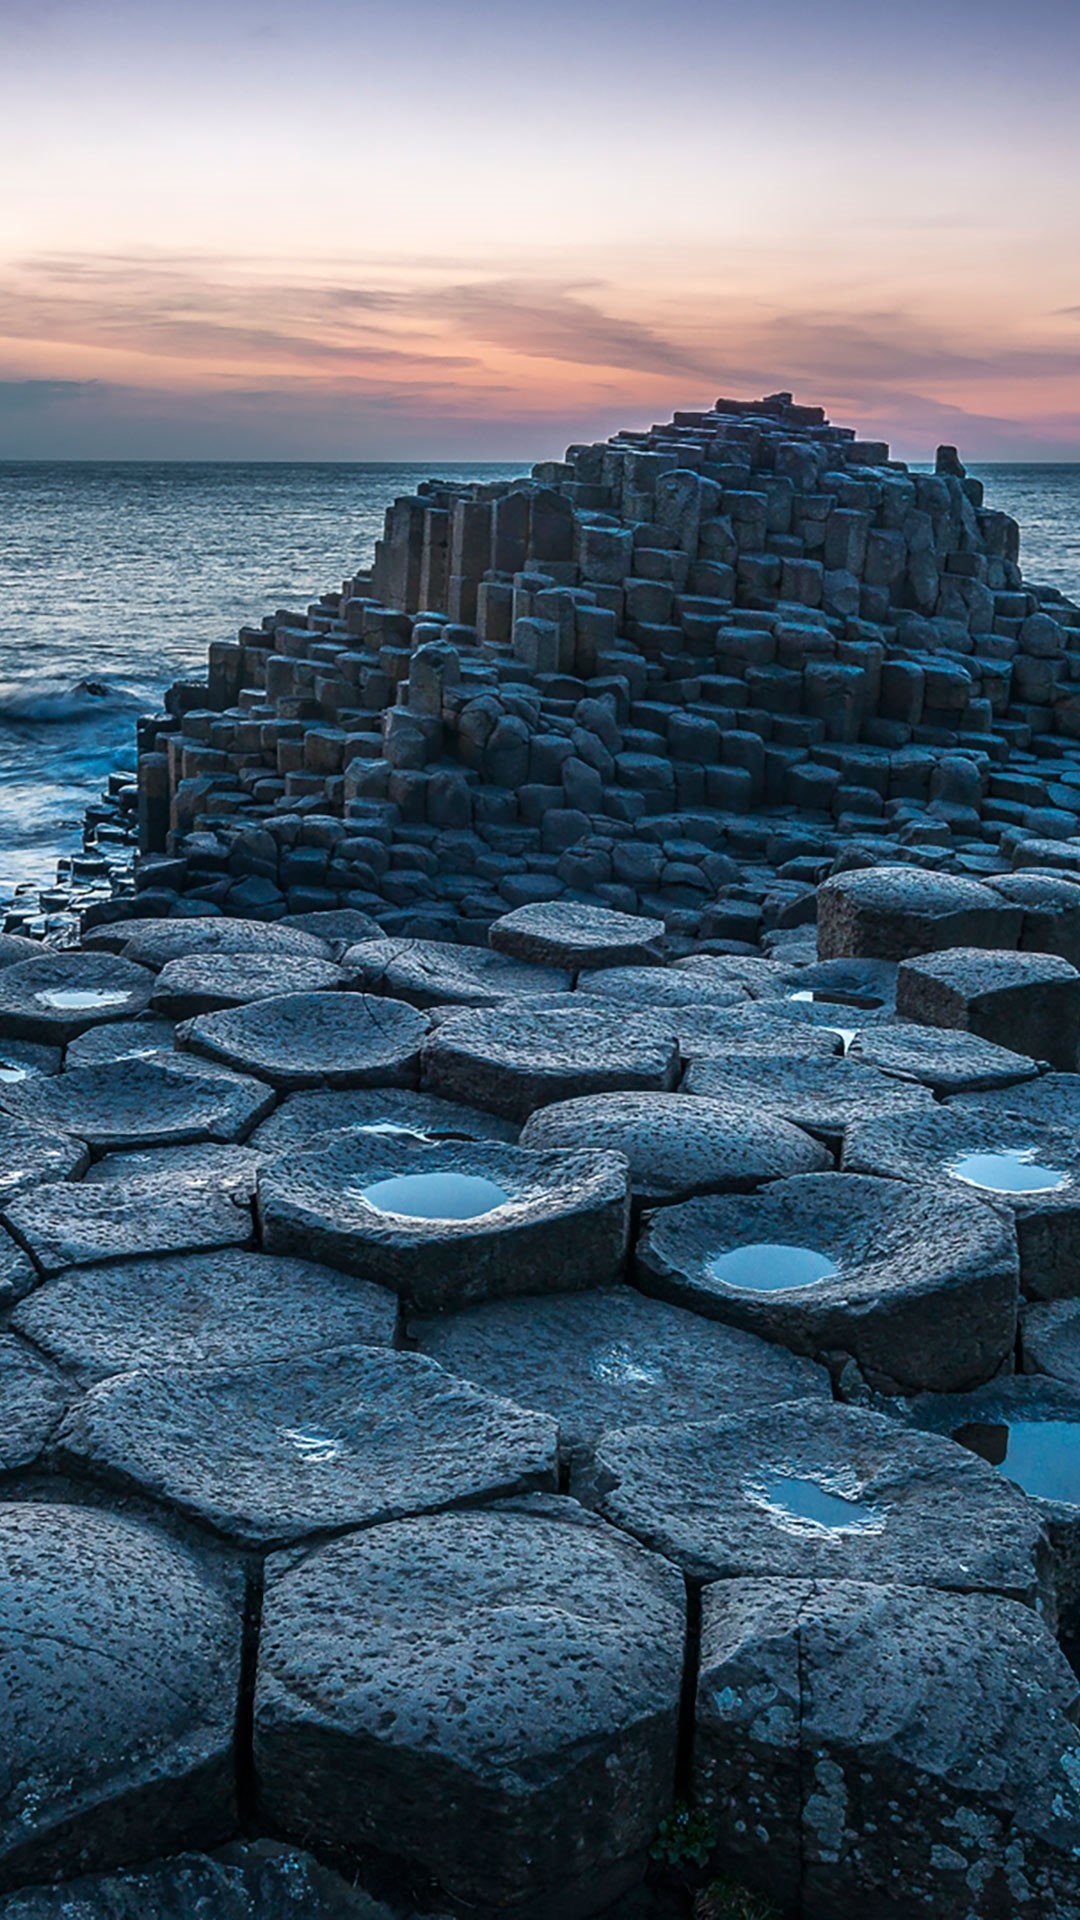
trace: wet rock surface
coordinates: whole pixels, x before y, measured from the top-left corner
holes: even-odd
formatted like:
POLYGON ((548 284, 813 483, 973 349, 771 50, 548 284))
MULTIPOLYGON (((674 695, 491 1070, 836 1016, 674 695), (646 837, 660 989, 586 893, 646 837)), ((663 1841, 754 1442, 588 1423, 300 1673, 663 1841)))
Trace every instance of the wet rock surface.
POLYGON ((96 1024, 127 1018, 147 1008, 153 987, 152 974, 124 959, 105 955, 66 953, 44 953, 0 970, 0 1037, 59 1046, 96 1024))
POLYGON ((411 1137, 427 1143, 443 1140, 497 1140, 512 1144, 519 1138, 517 1126, 479 1109, 410 1090, 386 1088, 302 1092, 288 1095, 250 1137, 250 1145, 266 1158, 302 1149, 323 1134, 361 1128, 388 1137, 411 1137))

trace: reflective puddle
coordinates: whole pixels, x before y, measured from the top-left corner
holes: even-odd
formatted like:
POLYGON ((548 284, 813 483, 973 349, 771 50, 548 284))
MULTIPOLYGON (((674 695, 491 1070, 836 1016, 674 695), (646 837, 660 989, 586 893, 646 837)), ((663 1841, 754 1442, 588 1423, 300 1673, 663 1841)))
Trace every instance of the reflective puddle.
POLYGON ((468 1220, 486 1215, 509 1201, 510 1195, 492 1181, 484 1177, 447 1171, 432 1171, 423 1173, 399 1175, 376 1182, 361 1190, 360 1197, 376 1210, 410 1218, 434 1220, 468 1220))
POLYGON ((752 1243, 713 1258, 708 1269, 710 1277, 730 1287, 760 1292, 779 1292, 808 1287, 834 1276, 838 1267, 817 1249, 782 1243, 752 1243))
POLYGON ((1080 1506, 1080 1423, 1050 1419, 1011 1421, 1007 1423, 977 1422, 965 1425, 955 1431, 952 1438, 999 1469, 1031 1496, 1080 1506))
POLYGON ((988 1191, 1022 1194, 1053 1191, 1062 1188, 1070 1178, 1065 1171, 1040 1164, 1036 1158, 1036 1150, 1032 1148, 997 1152, 980 1152, 964 1155, 946 1164, 946 1170, 955 1178, 988 1191))
POLYGON ((13 1083, 21 1081, 29 1077, 28 1071, 24 1068, 0 1065, 0 1083, 13 1083))
POLYGON ((119 990, 69 988, 44 990, 36 993, 34 997, 38 1003, 53 1009, 78 1011, 120 1006, 127 1004, 131 997, 130 992, 119 990))
POLYGON ((787 1530, 804 1536, 821 1538, 847 1534, 878 1534, 885 1528, 885 1514, 845 1491, 839 1491, 811 1478, 793 1475, 778 1475, 762 1486, 747 1488, 747 1496, 754 1505, 787 1530))

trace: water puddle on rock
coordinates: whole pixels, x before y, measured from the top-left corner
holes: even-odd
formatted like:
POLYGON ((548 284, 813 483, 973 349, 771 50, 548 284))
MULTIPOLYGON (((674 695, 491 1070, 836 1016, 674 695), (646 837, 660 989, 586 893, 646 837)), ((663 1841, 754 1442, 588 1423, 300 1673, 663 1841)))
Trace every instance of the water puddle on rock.
POLYGON ((310 1464, 329 1464, 342 1455, 342 1444, 334 1437, 298 1429, 281 1428, 280 1433, 291 1445, 303 1461, 310 1464))
POLYGON ((881 997, 868 993, 821 988, 812 990, 803 989, 790 992, 787 997, 790 1001, 799 1003, 848 1007, 858 1010, 871 1011, 881 1009, 884 1003, 881 997))
POLYGON ((94 1010, 119 1006, 127 1003, 132 996, 126 991, 70 988, 42 990, 33 995, 38 1003, 55 1010, 72 1011, 94 1010))
POLYGON ((1069 1177, 1065 1171, 1041 1164, 1036 1158, 1036 1150, 1031 1148, 992 1152, 977 1152, 964 1155, 946 1164, 946 1171, 954 1178, 987 1191, 1021 1194, 1056 1191, 1066 1185, 1069 1177))
POLYGON ((834 1276, 838 1270, 835 1264, 817 1249, 782 1243, 755 1243, 742 1246, 715 1257, 709 1264, 708 1272, 711 1278, 733 1288, 758 1292, 786 1292, 808 1287, 834 1276))
POLYGON ((627 1385, 653 1385, 662 1382, 662 1373, 659 1369, 642 1360, 630 1347, 620 1342, 615 1342, 592 1357, 589 1367, 589 1376, 600 1384, 627 1385))
POLYGON ((29 1077, 28 1069, 4 1065, 0 1065, 0 1082, 5 1084, 21 1082, 29 1077))
POLYGON ((746 1489, 749 1500, 785 1530, 810 1538, 823 1538, 851 1534, 878 1534, 885 1528, 885 1515, 851 1493, 828 1486, 812 1478, 791 1474, 778 1474, 764 1484, 746 1489))
POLYGON ((438 1221, 458 1221, 481 1217, 508 1203, 511 1196, 494 1182, 481 1176, 445 1171, 434 1171, 394 1176, 377 1182, 361 1190, 360 1197, 375 1210, 408 1218, 438 1221))
POLYGON ((353 1131, 361 1135, 406 1140, 426 1145, 435 1144, 437 1137, 421 1129, 387 1121, 358 1124, 353 1131))
POLYGON ((1048 1500, 1080 1506, 1080 1423, 1063 1420, 1046 1419, 970 1423, 956 1430, 952 1438, 996 1467, 1027 1494, 1048 1500))

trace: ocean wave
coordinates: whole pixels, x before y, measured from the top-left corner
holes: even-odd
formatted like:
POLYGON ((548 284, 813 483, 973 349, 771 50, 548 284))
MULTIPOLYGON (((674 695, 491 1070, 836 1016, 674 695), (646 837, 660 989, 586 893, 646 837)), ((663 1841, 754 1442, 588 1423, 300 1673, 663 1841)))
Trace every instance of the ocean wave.
POLYGON ((0 682, 0 722, 51 723, 70 723, 94 719, 110 713, 119 713, 138 704, 139 695, 131 688, 95 678, 85 678, 72 683, 50 678, 29 678, 24 680, 0 682))

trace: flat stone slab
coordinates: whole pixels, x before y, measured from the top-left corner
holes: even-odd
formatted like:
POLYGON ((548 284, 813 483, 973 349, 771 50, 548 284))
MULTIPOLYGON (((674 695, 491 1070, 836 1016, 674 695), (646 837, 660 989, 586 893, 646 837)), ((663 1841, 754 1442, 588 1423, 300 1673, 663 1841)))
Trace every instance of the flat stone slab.
POLYGON ((832 1166, 828 1151, 804 1132, 748 1099, 692 1099, 686 1094, 622 1093, 562 1101, 534 1112, 521 1133, 520 1146, 533 1151, 596 1148, 623 1153, 629 1161, 633 1198, 647 1208, 707 1192, 744 1192, 791 1174, 819 1171, 832 1166))
POLYGON ((684 1060, 770 1055, 786 1058, 831 1059, 843 1054, 845 1032, 853 1036, 855 1028, 816 1024, 807 1017, 807 1010, 779 999, 767 999, 728 1010, 706 1006, 672 1008, 670 1015, 684 1060))
POLYGON ((370 1920, 398 1920, 391 1910, 302 1852, 269 1840, 232 1844, 211 1854, 185 1853, 141 1867, 124 1868, 107 1875, 85 1876, 56 1885, 26 1888, 0 1901, 0 1920, 370 1920))
POLYGON ((217 1068, 189 1056, 159 1055, 144 1059, 134 1058, 71 1070, 53 1078, 39 1078, 4 1090, 0 1096, 8 1111, 37 1126, 76 1135, 98 1151, 171 1146, 201 1141, 238 1142, 273 1109, 274 1095, 264 1082, 217 1068))
POLYGON ((64 1062, 67 1069, 103 1065, 117 1060, 154 1057, 159 1051, 172 1052, 174 1043, 174 1027, 172 1022, 151 1014, 142 1014, 133 1020, 90 1028, 69 1043, 65 1051, 64 1062))
POLYGON ((562 1501, 536 1501, 399 1523, 330 1543, 294 1565, 284 1555, 269 1562, 256 1690, 255 1753, 260 1806, 275 1827, 330 1847, 368 1845, 424 1869, 456 1898, 507 1914, 521 1905, 546 1920, 594 1913, 637 1882, 658 1826, 671 1806, 686 1604, 675 1570, 562 1501))
POLYGON ((20 1339, 0 1332, 0 1476, 25 1468, 37 1460, 52 1432, 58 1426, 73 1390, 20 1339))
POLYGON ((211 1173, 189 1173, 182 1178, 172 1171, 164 1175, 89 1183, 66 1183, 37 1188, 8 1204, 2 1213, 5 1224, 45 1276, 70 1267, 158 1253, 176 1253, 250 1243, 253 1236, 253 1219, 249 1202, 238 1198, 211 1173))
POLYGON ((118 1863, 133 1854, 215 1844, 227 1837, 235 1820, 233 1743, 240 1675, 241 1601, 208 1560, 140 1522, 92 1508, 15 1502, 0 1506, 0 1718, 4 1727, 4 1767, 0 1782, 0 1888, 118 1863))
POLYGON ((662 921, 564 901, 525 905, 495 920, 489 929, 489 943, 495 951, 530 963, 566 968, 576 972, 584 968, 657 964, 662 961, 666 930, 662 921))
POLYGON ((1080 973, 1062 956, 1025 952, 988 952, 978 948, 958 947, 904 961, 898 970, 897 1009, 901 1016, 935 1028, 960 1029, 1068 1071, 1076 1070, 1080 1045, 1080 973))
POLYGON ((903 1080, 917 1081, 942 1097, 973 1091, 1015 1086, 1024 1080, 1034 1080, 1039 1068, 1035 1060, 966 1032, 928 1029, 906 1020, 859 1030, 848 1051, 851 1061, 903 1080))
POLYGON ((94 1025, 132 1017, 147 1009, 153 987, 153 978, 147 969, 105 953, 50 951, 0 970, 0 1037, 61 1046, 94 1025))
POLYGON ((911 956, 963 945, 1007 949, 1017 947, 1022 923, 1022 909, 1008 904, 988 886, 962 875, 941 873, 911 866, 884 865, 838 873, 819 886, 817 896, 817 951, 819 959, 864 958, 899 962, 911 956))
POLYGON ((1011 1221, 973 1196, 925 1192, 886 1179, 828 1174, 782 1180, 758 1195, 702 1199, 659 1211, 646 1223, 635 1250, 637 1284, 653 1294, 813 1357, 850 1355, 873 1386, 884 1392, 953 1391, 986 1379, 1008 1362, 1015 1346, 1018 1291, 1018 1255, 1011 1221))
MULTIPOLYGON (((44 1183, 77 1179, 89 1164, 90 1156, 85 1142, 59 1130, 34 1123, 9 1112, 0 1112, 0 1206, 44 1183)), ((15 1087, 6 1087, 0 1093, 5 1105, 14 1106, 18 1091, 15 1087)))
MULTIPOLYGON (((144 933, 153 933, 164 924, 161 915, 132 915, 131 917, 115 919, 84 930, 81 935, 80 944, 87 951, 122 954, 126 946, 141 938, 144 933)), ((196 901, 188 897, 183 900, 183 914, 168 917, 168 925, 174 928, 183 921, 193 918, 204 920, 223 920, 221 910, 206 902, 196 901)))
MULTIPOLYGON (((933 1109, 931 1092, 915 1082, 907 1083, 835 1056, 809 1060, 777 1056, 693 1058, 683 1080, 683 1093, 755 1111, 760 1125, 768 1119, 802 1129, 837 1147, 847 1128, 856 1121, 933 1109)), ((794 1172, 818 1170, 808 1165, 784 1170, 794 1172)))
POLYGON ((1080 1388, 1080 1298, 1029 1304, 1021 1315, 1021 1356, 1024 1373, 1046 1375, 1071 1387, 1080 1388))
POLYGON ((25 1250, 19 1246, 6 1229, 0 1225, 0 1312, 5 1311, 32 1290, 40 1282, 40 1276, 25 1250))
POLYGON ((496 1006, 509 999, 569 991, 571 973, 558 967, 529 965, 493 950, 428 940, 396 940, 389 938, 374 938, 348 948, 341 963, 356 984, 365 990, 400 998, 420 1008, 457 1004, 467 1006, 496 1006))
POLYGON ((854 1579, 967 1591, 997 1591, 1030 1604, 1050 1598, 1046 1544, 1038 1515, 1024 1496, 975 1455, 936 1434, 915 1433, 889 1418, 854 1407, 806 1400, 689 1428, 633 1429, 604 1435, 597 1449, 594 1503, 602 1515, 680 1565, 691 1579, 705 1582, 745 1577, 854 1579))
POLYGON ((178 1021, 268 998, 294 993, 309 993, 343 988, 350 983, 347 970, 321 957, 287 953, 249 951, 186 954, 166 963, 157 976, 151 1002, 154 1011, 172 1020, 178 1021))
POLYGON ((694 1801, 716 1834, 718 1859, 781 1908, 846 1920, 894 1910, 918 1920, 964 1920, 996 1910, 998 1889, 1008 1889, 1000 1912, 1033 1920, 1080 1912, 1080 1738, 1074 1725, 1076 1680, 1045 1626, 1028 1608, 998 1597, 806 1577, 791 1582, 738 1580, 704 1592, 693 1780, 694 1801))
POLYGON ((323 1134, 357 1127, 392 1137, 418 1137, 429 1144, 444 1140, 500 1140, 512 1145, 518 1138, 517 1126, 478 1109, 404 1089, 359 1089, 295 1093, 285 1098, 270 1117, 260 1124, 249 1142, 265 1159, 301 1149, 323 1134))
POLYGON ((173 918, 144 922, 130 933, 122 951, 125 958, 157 971, 173 960, 192 955, 259 953, 328 959, 332 957, 328 944, 310 933, 273 923, 218 916, 205 918, 173 918))
POLYGON ((641 1423, 666 1426, 723 1416, 778 1401, 817 1395, 832 1398, 827 1371, 736 1329, 703 1322, 695 1315, 621 1287, 579 1294, 489 1302, 452 1314, 412 1320, 408 1331, 420 1350, 453 1372, 521 1405, 543 1411, 558 1421, 562 1452, 580 1456, 590 1451, 603 1430, 641 1423))
POLYGON ((0 934, 0 970, 20 961, 38 957, 43 951, 41 943, 32 939, 14 934, 0 934))
POLYGON ((889 961, 854 958, 837 958, 805 966, 783 968, 784 987, 773 990, 782 992, 785 999, 817 1011, 834 1009, 839 1017, 851 1015, 857 1020, 866 1020, 868 1016, 880 1017, 895 1012, 897 985, 897 964, 889 961))
POLYGON ((621 1090, 671 1091, 677 1082, 680 1060, 678 1042, 667 1014, 566 1008, 535 1011, 518 1007, 455 1012, 436 1027, 424 1048, 423 1083, 427 1091, 523 1122, 535 1108, 580 1094, 621 1090))
POLYGON ((557 1430, 553 1421, 490 1396, 420 1356, 360 1345, 245 1367, 187 1369, 176 1367, 118 1375, 94 1385, 63 1423, 53 1448, 61 1469, 94 1476, 120 1488, 141 1490, 243 1546, 268 1547, 514 1492, 551 1488, 556 1484, 557 1430))
POLYGON ((372 916, 357 909, 339 908, 286 915, 274 925, 281 928, 297 930, 326 943, 336 959, 349 947, 367 939, 381 937, 380 923, 372 916))
POLYGON ((610 1284, 621 1277, 626 1255, 629 1210, 628 1167, 623 1155, 607 1152, 529 1152, 497 1143, 448 1143, 430 1146, 355 1131, 322 1139, 307 1151, 275 1160, 260 1172, 257 1211, 266 1250, 307 1256, 390 1287, 426 1311, 507 1293, 564 1291, 610 1284))
POLYGON ((592 1000, 613 1001, 630 1005, 669 1006, 704 1006, 734 1007, 745 1003, 749 997, 747 989, 735 980, 726 981, 707 974, 700 977, 690 972, 655 966, 601 967, 584 974, 578 983, 577 992, 592 1000))
POLYGON ((1018 1239, 1022 1289, 1031 1298, 1058 1298, 1080 1293, 1080 1141, 1071 1129, 995 1113, 938 1106, 933 1112, 855 1123, 845 1138, 842 1164, 845 1172, 874 1174, 953 1193, 960 1188, 1013 1215, 1018 1239))
POLYGON ((84 1177, 84 1185, 174 1177, 182 1183, 198 1180, 214 1191, 228 1194, 248 1203, 254 1198, 260 1156, 245 1146, 200 1143, 186 1146, 155 1148, 147 1150, 109 1153, 92 1165, 84 1177))
POLYGON ((395 1338, 398 1302, 393 1294, 310 1261, 232 1250, 138 1260, 77 1269, 46 1283, 16 1310, 12 1324, 43 1353, 85 1382, 132 1370, 153 1371, 170 1367, 247 1367, 345 1345, 390 1346, 395 1338))
POLYGON ((405 1004, 359 993, 333 992, 284 995, 236 1009, 197 1017, 177 1027, 177 1046, 242 1072, 251 1073, 284 1092, 311 1087, 414 1086, 419 1076, 421 1046, 428 1025, 421 1013, 405 1004))
POLYGON ((952 1111, 985 1113, 989 1118, 1004 1114, 1045 1124, 1080 1129, 1080 1073, 1048 1073, 1007 1088, 978 1090, 949 1099, 948 1106, 952 1111))
POLYGON ((18 1084, 31 1075, 59 1073, 62 1061, 62 1049, 34 1042, 0 1038, 0 1094, 6 1086, 18 1084))

